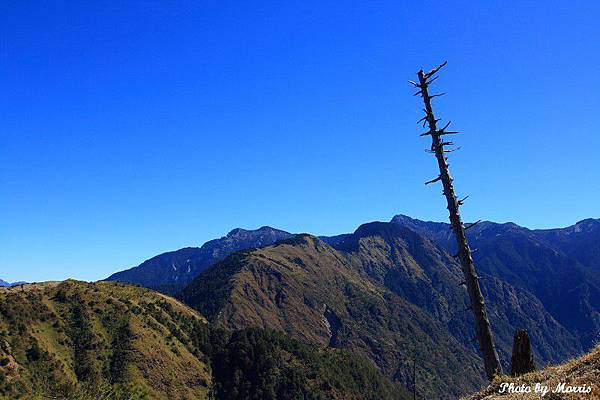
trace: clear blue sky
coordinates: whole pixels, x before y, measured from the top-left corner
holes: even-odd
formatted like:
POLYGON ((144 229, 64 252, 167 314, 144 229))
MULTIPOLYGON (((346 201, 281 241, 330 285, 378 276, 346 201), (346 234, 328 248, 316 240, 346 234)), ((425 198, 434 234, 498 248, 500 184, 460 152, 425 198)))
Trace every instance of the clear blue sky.
POLYGON ((367 220, 388 220, 398 212, 422 219, 447 220, 446 209, 439 188, 422 185, 437 174, 434 158, 423 151, 429 144, 414 121, 420 118, 420 103, 407 83, 421 66, 428 68, 447 58, 449 63, 438 81, 438 88, 449 93, 434 104, 440 117, 451 119, 464 134, 456 138, 464 148, 450 159, 458 192, 472 195, 464 212, 466 218, 511 221, 530 227, 567 226, 583 218, 600 216, 599 151, 600 72, 598 2, 484 2, 480 1, 248 2, 130 2, 2 1, 0 8, 0 276, 4 280, 99 279, 164 251, 197 245, 237 227, 252 228, 269 225, 294 232, 329 234, 351 231, 367 220))

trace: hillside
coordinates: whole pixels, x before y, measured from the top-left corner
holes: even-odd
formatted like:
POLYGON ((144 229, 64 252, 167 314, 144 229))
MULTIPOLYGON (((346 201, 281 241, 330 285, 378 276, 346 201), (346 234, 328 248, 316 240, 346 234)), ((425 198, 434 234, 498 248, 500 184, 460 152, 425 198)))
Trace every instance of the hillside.
POLYGON ((477 367, 478 357, 447 333, 444 326, 422 310, 391 292, 365 279, 353 265, 344 260, 344 256, 317 238, 303 235, 291 240, 252 251, 233 255, 202 274, 184 291, 183 297, 187 303, 204 312, 217 325, 232 329, 256 326, 282 330, 293 337, 339 348, 346 348, 370 358, 388 375, 409 386, 412 382, 413 357, 418 357, 417 370, 422 383, 421 390, 430 395, 445 393, 450 398, 481 386, 483 381, 477 367), (459 375, 454 372, 460 369, 464 372, 459 375))
MULTIPOLYGON (((370 278, 427 311, 437 319, 446 323, 448 331, 467 346, 475 350, 472 338, 474 329, 470 312, 464 312, 468 304, 466 292, 461 284, 464 278, 459 265, 446 251, 413 230, 388 223, 371 223, 363 225, 336 247, 347 252, 370 278)), ((542 364, 561 361, 580 352, 580 346, 575 338, 551 316, 538 299, 528 291, 495 277, 482 275, 481 284, 485 296, 499 354, 504 365, 508 367, 514 330, 518 327, 530 327, 537 359, 542 364)))
POLYGON ((88 284, 74 281, 51 283, 27 285, 22 288, 1 289, 0 294, 0 325, 1 361, 4 379, 0 387, 0 393, 8 397, 26 393, 74 395, 88 386, 106 386, 115 384, 115 390, 144 392, 155 398, 177 398, 206 397, 212 382, 209 366, 195 355, 182 341, 171 335, 169 328, 178 326, 177 319, 183 316, 204 325, 203 318, 182 304, 148 290, 111 283, 88 284))
POLYGON ((265 226, 255 230, 235 229, 222 238, 212 240, 207 242, 200 247, 189 247, 158 255, 133 268, 112 274, 105 280, 131 283, 160 291, 166 294, 175 294, 206 268, 223 259, 233 252, 249 248, 264 246, 292 236, 290 233, 265 226))
POLYGON ((600 395, 600 347, 596 347, 590 353, 560 365, 550 367, 518 377, 503 376, 496 378, 493 384, 480 392, 464 399, 465 400, 490 400, 497 399, 508 400, 512 399, 535 400, 543 399, 558 400, 576 400, 597 399, 600 395), (530 393, 509 393, 511 384, 518 388, 525 388, 530 393), (542 397, 540 392, 535 392, 536 384, 548 388, 548 392, 542 397), (578 392, 568 388, 578 387, 578 392), (552 393, 558 388, 558 392, 552 393))
MULTIPOLYGON (((468 237, 471 248, 476 249, 473 256, 479 273, 491 275, 532 294, 539 299, 545 309, 578 340, 584 350, 591 349, 600 331, 600 260, 597 256, 599 243, 600 221, 589 219, 566 228, 547 230, 530 230, 512 223, 498 224, 491 222, 483 222, 468 231, 468 237)), ((404 216, 397 216, 392 219, 393 223, 407 227, 429 238, 452 253, 456 247, 449 224, 421 221, 404 216)))
POLYGON ((214 396, 220 399, 273 399, 277 398, 342 399, 402 399, 404 394, 403 390, 384 377, 368 362, 342 351, 328 350, 294 341, 279 333, 257 329, 229 331, 211 327, 201 315, 175 300, 147 289, 110 282, 89 283, 66 281, 0 289, 0 398, 40 397, 59 396, 65 398, 103 398, 202 399, 214 396))
MULTIPOLYGON (((391 223, 371 223, 362 226, 353 234, 329 240, 336 248, 313 236, 303 235, 265 247, 236 253, 199 275, 182 293, 182 300, 199 310, 217 325, 231 329, 256 326, 282 330, 293 337, 339 348, 346 348, 370 358, 389 376, 412 388, 412 366, 415 355, 417 359, 417 390, 437 398, 454 398, 481 386, 483 382, 478 355, 473 343, 473 327, 470 313, 465 312, 467 301, 465 290, 461 285, 461 269, 446 251, 416 232, 391 223)), ((490 300, 490 315, 504 364, 508 365, 514 330, 519 327, 532 327, 536 357, 542 363, 558 361, 576 354, 581 349, 574 337, 551 317, 537 298, 499 279, 485 280, 484 288, 490 300)))

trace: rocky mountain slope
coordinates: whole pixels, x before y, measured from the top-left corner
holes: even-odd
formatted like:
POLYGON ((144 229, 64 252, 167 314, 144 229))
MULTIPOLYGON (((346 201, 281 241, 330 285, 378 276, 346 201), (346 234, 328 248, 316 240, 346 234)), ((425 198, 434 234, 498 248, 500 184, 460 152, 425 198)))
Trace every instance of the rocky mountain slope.
POLYGON ((290 233, 265 226, 255 230, 234 229, 224 237, 207 242, 199 248, 191 247, 161 254, 154 257, 133 268, 113 274, 105 280, 131 283, 160 291, 167 294, 174 294, 180 290, 201 272, 211 265, 221 260, 233 252, 244 249, 264 246, 292 236, 290 233))
MULTIPOLYGON (((418 375, 423 383, 417 387, 429 396, 453 398, 470 391, 483 383, 478 355, 473 343, 473 325, 470 313, 466 312, 467 300, 459 266, 446 251, 428 239, 410 229, 391 223, 370 223, 359 227, 355 233, 331 240, 305 235, 258 249, 236 253, 202 273, 183 291, 182 300, 199 310, 218 325, 229 328, 257 326, 281 330, 294 337, 335 347, 346 348, 370 358, 389 376, 400 381, 407 387, 412 387, 412 363, 416 354, 418 375)), ((483 284, 489 303, 492 325, 505 366, 507 366, 514 330, 519 327, 536 327, 531 330, 537 358, 542 363, 559 361, 580 351, 580 345, 574 337, 551 316, 535 296, 501 279, 489 277, 483 284)))
POLYGON ((0 289, 0 398, 57 398, 76 399, 87 398, 136 399, 205 399, 209 398, 230 399, 406 399, 403 389, 380 374, 371 363, 343 351, 325 349, 292 340, 280 333, 256 329, 229 331, 210 326, 202 316, 176 300, 146 289, 109 282, 89 283, 66 281, 0 289))

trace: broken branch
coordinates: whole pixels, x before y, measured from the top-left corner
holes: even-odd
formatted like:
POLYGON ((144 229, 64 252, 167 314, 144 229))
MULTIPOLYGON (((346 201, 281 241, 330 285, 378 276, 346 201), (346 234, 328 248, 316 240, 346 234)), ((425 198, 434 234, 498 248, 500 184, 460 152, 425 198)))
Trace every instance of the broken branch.
POLYGON ((458 202, 457 202, 459 206, 462 206, 467 198, 470 196, 468 195, 466 196, 462 199, 458 200, 458 202))
POLYGON ((435 68, 434 68, 425 74, 425 78, 429 78, 430 77, 436 73, 443 67, 447 64, 447 61, 444 61, 444 62, 435 68))
POLYGON ((481 220, 479 220, 475 222, 470 224, 464 228, 465 230, 465 231, 472 228, 481 222, 481 220))
POLYGON ((434 183, 441 180, 441 176, 439 176, 429 181, 425 182, 425 186, 426 185, 433 183, 434 183))

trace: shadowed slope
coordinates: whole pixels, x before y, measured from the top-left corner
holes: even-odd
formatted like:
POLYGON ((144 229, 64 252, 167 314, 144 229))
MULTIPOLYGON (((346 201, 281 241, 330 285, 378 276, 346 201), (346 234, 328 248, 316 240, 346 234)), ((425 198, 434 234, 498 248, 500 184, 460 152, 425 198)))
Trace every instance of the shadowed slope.
POLYGON ((207 242, 199 248, 191 247, 161 254, 154 257, 133 268, 113 274, 105 280, 131 283, 161 291, 167 294, 175 294, 201 272, 216 262, 220 261, 233 252, 249 248, 261 247, 292 236, 290 233, 265 226, 255 230, 234 229, 224 237, 207 242))
MULTIPOLYGON (((474 327, 471 313, 467 310, 468 303, 465 289, 461 284, 463 277, 459 264, 444 250, 425 237, 408 228, 390 223, 375 222, 363 225, 337 247, 347 251, 370 277, 412 303, 426 310, 437 319, 447 325, 447 329, 465 345, 477 352, 473 338, 474 327)), ((581 348, 576 339, 550 315, 536 296, 503 280, 482 274, 481 282, 498 348, 504 367, 509 365, 514 329, 531 326, 537 360, 542 365, 551 362, 559 362, 580 352, 581 348)))
MULTIPOLYGON (((478 271, 482 274, 489 274, 501 279, 522 290, 530 292, 541 301, 545 309, 578 340, 584 350, 592 347, 600 329, 600 275, 593 261, 598 250, 598 220, 585 220, 571 227, 559 229, 534 231, 512 223, 500 224, 489 222, 482 222, 467 232, 471 247, 475 249, 474 257, 478 271), (567 255, 569 251, 578 253, 577 259, 567 255), (583 266, 579 259, 591 264, 583 266)), ((452 252, 455 246, 450 235, 450 228, 449 224, 421 221, 404 216, 395 216, 391 222, 414 229, 452 252)))

